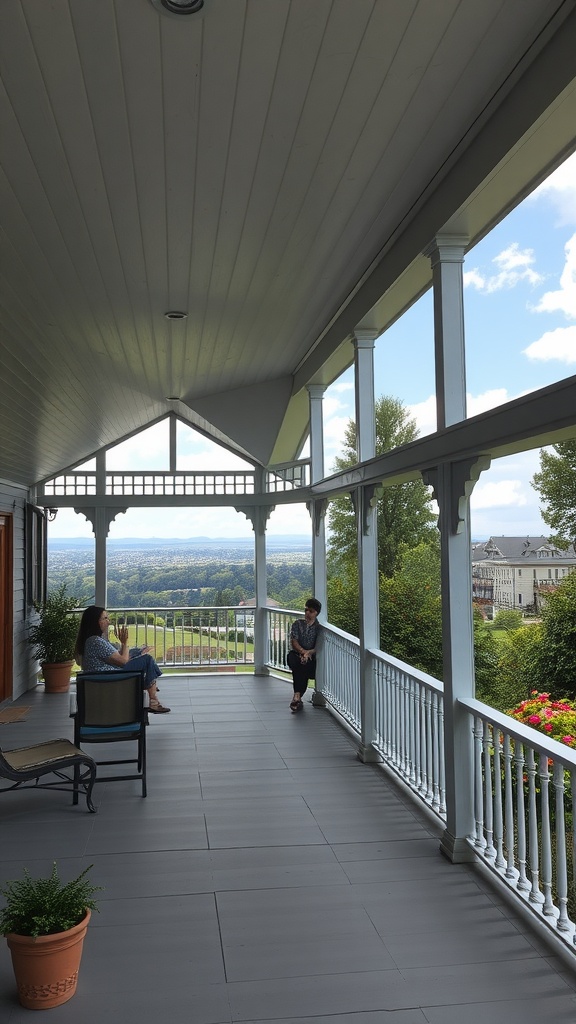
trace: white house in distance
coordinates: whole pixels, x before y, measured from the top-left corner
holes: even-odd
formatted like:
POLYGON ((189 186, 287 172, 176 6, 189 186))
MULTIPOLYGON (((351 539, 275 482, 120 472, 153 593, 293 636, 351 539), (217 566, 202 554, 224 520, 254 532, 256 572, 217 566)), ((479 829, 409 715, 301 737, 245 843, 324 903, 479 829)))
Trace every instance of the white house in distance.
POLYGON ((472 544, 472 564, 473 600, 495 611, 500 609, 539 610, 542 596, 576 568, 576 553, 573 547, 562 549, 549 542, 545 537, 501 537, 489 537, 489 540, 472 544))

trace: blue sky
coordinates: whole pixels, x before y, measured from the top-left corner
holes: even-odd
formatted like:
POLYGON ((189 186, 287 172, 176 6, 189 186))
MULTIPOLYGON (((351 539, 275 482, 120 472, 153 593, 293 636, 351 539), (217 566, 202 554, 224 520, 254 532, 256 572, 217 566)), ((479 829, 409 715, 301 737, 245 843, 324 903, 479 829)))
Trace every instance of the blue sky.
MULTIPOLYGON (((464 266, 468 415, 473 415, 576 373, 576 153, 468 254, 464 266)), ((416 420, 421 435, 435 430, 432 295, 429 291, 375 344, 375 395, 389 394, 402 400, 416 420)), ((537 451, 494 461, 475 487, 471 501, 472 532, 475 539, 495 535, 547 534, 549 530, 540 518, 538 496, 529 483, 540 462, 537 451)), ((252 529, 245 517, 232 510, 185 510, 162 511, 161 520, 156 510, 130 510, 111 525, 110 537, 248 536, 252 529)), ((349 370, 326 391, 324 402, 325 461, 328 472, 341 448, 344 426, 354 413, 353 371, 349 370)), ((125 443, 108 456, 110 468, 161 469, 167 452, 167 429, 161 425, 125 443)), ((241 463, 185 428, 180 433, 181 468, 231 469, 241 463)), ((304 506, 278 506, 268 524, 269 534, 310 533, 310 519, 304 506)), ((87 521, 70 510, 61 510, 50 529, 50 537, 92 536, 87 521)))

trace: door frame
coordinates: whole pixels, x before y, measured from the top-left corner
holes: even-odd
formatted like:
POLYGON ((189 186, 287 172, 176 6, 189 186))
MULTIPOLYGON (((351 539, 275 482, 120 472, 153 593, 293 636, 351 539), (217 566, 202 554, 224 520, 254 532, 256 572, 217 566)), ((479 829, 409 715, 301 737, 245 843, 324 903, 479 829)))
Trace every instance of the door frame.
POLYGON ((14 627, 13 612, 13 516, 8 513, 0 513, 0 702, 13 696, 13 631, 14 627))

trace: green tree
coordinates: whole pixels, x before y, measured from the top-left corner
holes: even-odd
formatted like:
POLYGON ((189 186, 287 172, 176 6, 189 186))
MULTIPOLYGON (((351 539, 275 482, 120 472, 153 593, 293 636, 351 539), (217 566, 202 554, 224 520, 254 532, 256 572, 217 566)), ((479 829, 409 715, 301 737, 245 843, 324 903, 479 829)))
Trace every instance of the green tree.
MULTIPOLYGON (((421 480, 385 487, 378 501, 378 545, 379 571, 391 578, 397 566, 401 545, 416 547, 419 543, 432 540, 436 532, 429 491, 421 480)), ((375 403, 376 432, 376 453, 380 455, 396 447, 414 441, 418 435, 417 426, 400 400, 389 396, 382 396, 375 403)), ((354 511, 349 496, 343 496, 330 503, 328 517, 330 531, 329 550, 330 570, 334 572, 356 560, 356 528, 354 511)), ((343 454, 335 460, 334 471, 343 471, 357 464, 356 439, 356 424, 350 419, 345 431, 343 454)))
POLYGON ((479 699, 492 706, 501 707, 498 698, 499 689, 498 672, 498 645, 491 629, 484 621, 480 615, 474 614, 474 651, 475 689, 476 695, 479 699))
POLYGON ((540 670, 539 665, 544 652, 541 646, 543 641, 543 631, 540 623, 534 623, 506 633, 499 642, 498 651, 499 655, 497 685, 488 702, 500 710, 507 711, 528 697, 532 690, 541 688, 540 670))
POLYGON ((493 628, 500 630, 509 631, 517 630, 523 626, 522 613, 515 609, 500 609, 494 617, 493 624, 493 628))
POLYGON ((547 596, 546 603, 542 613, 542 643, 538 650, 539 654, 537 666, 539 677, 538 690, 550 690, 556 698, 565 695, 576 700, 576 572, 562 580, 554 592, 547 596))
POLYGON ((415 548, 404 547, 399 554, 400 560, 398 569, 392 577, 381 575, 379 592, 380 596, 380 630, 382 650, 438 678, 442 679, 442 631, 439 553, 437 545, 422 543, 415 548))
POLYGON ((569 543, 576 544, 576 439, 559 443, 553 446, 554 453, 543 449, 540 454, 540 471, 535 474, 532 480, 532 485, 539 493, 545 505, 541 509, 542 518, 556 533, 552 540, 559 546, 565 546, 569 543))
POLYGON ((358 638, 360 632, 359 619, 359 587, 357 562, 342 566, 339 572, 328 579, 327 588, 328 619, 332 624, 358 638))

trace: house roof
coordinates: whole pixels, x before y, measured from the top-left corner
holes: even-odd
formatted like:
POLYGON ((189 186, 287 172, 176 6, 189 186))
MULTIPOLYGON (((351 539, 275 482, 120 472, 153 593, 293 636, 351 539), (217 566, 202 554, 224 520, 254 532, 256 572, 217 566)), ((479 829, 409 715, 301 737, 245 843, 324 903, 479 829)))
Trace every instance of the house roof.
POLYGON ((576 147, 576 11, 568 0, 447 0, 441 4, 404 0, 357 0, 353 3, 291 0, 206 0, 200 13, 183 16, 160 11, 148 0, 2 0, 0 7, 0 395, 0 478, 27 485, 47 477, 171 412, 259 463, 281 462, 297 456, 308 428, 307 383, 330 384, 353 359, 351 333, 358 328, 382 332, 431 284, 430 260, 422 254, 438 231, 464 233, 472 245, 576 147))
POLYGON ((559 548, 549 542, 543 535, 538 537, 529 536, 511 537, 490 537, 487 541, 474 544, 472 548, 472 562, 484 561, 525 562, 542 562, 542 558, 549 552, 550 560, 557 564, 568 561, 572 563, 576 557, 576 552, 572 545, 564 549, 559 548))

